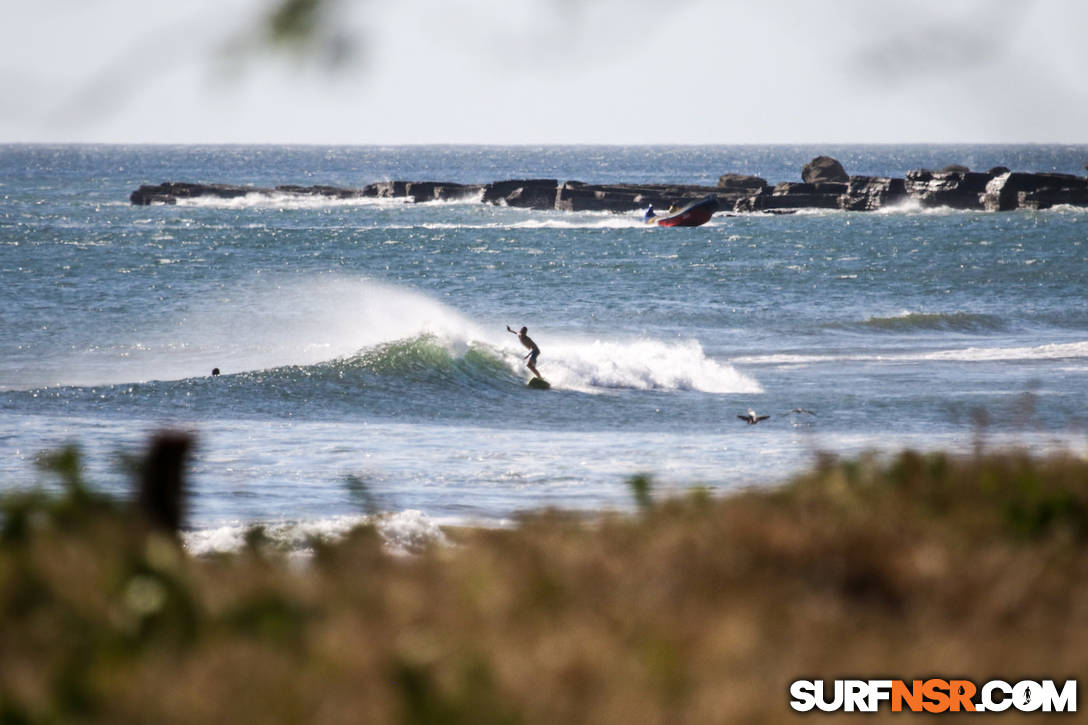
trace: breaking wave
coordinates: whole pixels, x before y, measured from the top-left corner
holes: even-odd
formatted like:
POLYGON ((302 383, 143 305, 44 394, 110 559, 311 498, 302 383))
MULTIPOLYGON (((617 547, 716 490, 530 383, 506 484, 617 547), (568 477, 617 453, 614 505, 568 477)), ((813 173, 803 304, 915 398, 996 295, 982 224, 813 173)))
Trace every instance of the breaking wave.
MULTIPOLYGON (((555 388, 591 393, 620 389, 666 391, 691 390, 718 394, 763 392, 758 382, 731 367, 707 357, 698 341, 669 343, 653 340, 618 341, 550 339, 541 334, 542 353, 538 361, 540 372, 555 388)), ((531 375, 524 366, 521 348, 515 340, 474 341, 445 339, 432 335, 384 343, 328 365, 330 371, 358 370, 385 378, 391 382, 477 388, 505 387, 531 375)))
MULTIPOLYGON (((474 320, 423 293, 397 285, 340 275, 322 275, 303 279, 261 279, 224 292, 218 299, 195 301, 179 319, 165 319, 138 334, 138 340, 114 339, 77 352, 75 360, 63 360, 39 371, 41 380, 24 380, 23 389, 133 384, 206 378, 214 366, 226 376, 242 375, 254 383, 270 377, 285 383, 300 376, 312 380, 358 374, 389 388, 405 383, 482 389, 522 382, 530 376, 523 361, 524 349, 504 328, 506 323, 474 320)), ((762 392, 757 381, 706 355, 698 340, 667 342, 650 339, 579 339, 545 331, 533 332, 542 348, 539 371, 555 388, 589 392, 619 389, 671 391, 690 390, 712 393, 762 392)))

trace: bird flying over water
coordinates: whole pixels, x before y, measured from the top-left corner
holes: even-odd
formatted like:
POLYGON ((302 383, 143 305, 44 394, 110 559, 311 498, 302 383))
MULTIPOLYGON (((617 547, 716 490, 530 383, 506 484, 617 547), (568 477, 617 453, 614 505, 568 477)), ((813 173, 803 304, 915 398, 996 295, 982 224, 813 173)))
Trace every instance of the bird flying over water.
MULTIPOLYGON (((751 425, 757 424, 761 421, 769 419, 771 416, 766 414, 762 415, 757 414, 753 409, 749 408, 745 414, 741 415, 737 415, 738 419, 742 420, 751 425)), ((816 412, 802 408, 795 408, 781 414, 783 415, 808 414, 806 415, 816 416, 816 412)))
POLYGON ((759 422, 768 419, 770 415, 759 415, 752 409, 748 409, 746 415, 738 415, 737 417, 751 425, 757 424, 759 422))

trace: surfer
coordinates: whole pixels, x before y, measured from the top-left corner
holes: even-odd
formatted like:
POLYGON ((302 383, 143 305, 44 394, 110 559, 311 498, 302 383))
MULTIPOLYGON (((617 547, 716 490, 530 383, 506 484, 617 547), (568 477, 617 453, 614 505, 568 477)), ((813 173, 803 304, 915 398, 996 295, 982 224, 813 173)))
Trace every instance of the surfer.
POLYGON ((656 216, 654 209, 652 204, 649 204, 647 209, 644 215, 644 220, 648 222, 650 220, 656 216))
POLYGON ((527 368, 538 378, 542 377, 536 367, 535 363, 540 354, 540 350, 533 340, 527 334, 527 327, 521 327, 519 331, 515 331, 507 324, 506 329, 513 334, 517 335, 519 340, 530 352, 523 358, 527 360, 527 368))

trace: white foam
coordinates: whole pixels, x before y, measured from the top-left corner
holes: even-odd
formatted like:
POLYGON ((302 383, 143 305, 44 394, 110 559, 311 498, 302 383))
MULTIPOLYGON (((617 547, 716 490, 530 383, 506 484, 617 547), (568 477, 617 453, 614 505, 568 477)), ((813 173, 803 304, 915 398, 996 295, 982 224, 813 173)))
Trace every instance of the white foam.
MULTIPOLYGON (((340 538, 352 529, 366 523, 366 516, 339 516, 318 520, 297 522, 293 521, 281 521, 262 524, 264 536, 276 546, 287 551, 307 550, 310 540, 316 539, 330 541, 340 538)), ((183 534, 184 547, 193 555, 202 555, 239 551, 244 545, 246 535, 255 525, 236 522, 218 527, 187 532, 183 534)))
POLYGON ((983 213, 982 209, 958 209, 947 205, 933 206, 923 206, 918 198, 907 198, 897 203, 883 206, 871 212, 878 215, 896 215, 901 214, 905 215, 916 214, 935 216, 941 216, 971 213, 983 213))
POLYGON ((213 208, 220 209, 317 209, 329 207, 392 207, 410 203, 411 199, 403 198, 353 197, 341 198, 325 195, 278 193, 271 194, 255 192, 232 198, 224 198, 209 196, 177 199, 176 206, 183 207, 213 208))
POLYGON ((612 229, 651 228, 643 222, 641 217, 635 217, 626 215, 607 213, 607 215, 588 217, 560 218, 534 218, 515 223, 508 226, 518 229, 612 229))
POLYGON ((1074 214, 1088 214, 1088 207, 1084 206, 1068 204, 1058 204, 1044 210, 1040 210, 1040 212, 1045 213, 1074 214))
POLYGON ((974 347, 958 350, 937 351, 921 355, 919 359, 928 360, 982 361, 1023 360, 1046 360, 1088 357, 1088 341, 1071 343, 1058 343, 1027 347, 991 348, 980 348, 974 347))
POLYGON ((388 551, 399 554, 417 553, 432 545, 448 545, 448 541, 438 522, 421 511, 410 509, 383 515, 376 518, 375 523, 388 551))
POLYGON ((245 532, 249 527, 237 524, 208 529, 186 532, 182 536, 183 544, 186 550, 191 554, 199 556, 220 552, 228 552, 240 549, 243 545, 245 532))
MULTIPOLYGON (((620 340, 576 340, 568 339, 550 340, 545 344, 542 338, 537 340, 543 347, 538 365, 542 373, 554 387, 590 392, 613 389, 658 390, 692 390, 716 394, 735 393, 762 393, 763 389, 756 380, 706 356, 700 343, 695 340, 668 343, 652 339, 620 340)), ((521 369, 520 359, 515 359, 514 365, 521 369)))
POLYGON ((646 227, 639 221, 617 215, 599 218, 575 218, 569 219, 551 218, 529 219, 518 221, 499 220, 483 223, 423 222, 416 224, 383 224, 381 229, 402 230, 422 229, 433 230, 506 230, 519 229, 523 230, 548 229, 621 229, 646 227))
MULTIPOLYGON (((448 541, 437 520, 418 510, 409 509, 370 516, 338 516, 306 521, 281 521, 261 524, 264 535, 275 547, 289 554, 308 554, 313 539, 331 543, 340 539, 355 528, 372 523, 382 538, 387 551, 399 555, 417 553, 432 545, 448 545, 448 541)), ((254 524, 235 522, 222 526, 183 533, 183 544, 189 553, 196 556, 236 552, 243 548, 247 532, 253 529, 254 524)))
POLYGON ((974 362, 1025 360, 1050 360, 1088 357, 1088 341, 1068 343, 1056 343, 1037 346, 1013 347, 973 347, 923 352, 876 354, 794 354, 790 353, 742 356, 735 358, 730 362, 742 364, 767 364, 790 365, 853 361, 860 362, 890 362, 935 361, 974 362))

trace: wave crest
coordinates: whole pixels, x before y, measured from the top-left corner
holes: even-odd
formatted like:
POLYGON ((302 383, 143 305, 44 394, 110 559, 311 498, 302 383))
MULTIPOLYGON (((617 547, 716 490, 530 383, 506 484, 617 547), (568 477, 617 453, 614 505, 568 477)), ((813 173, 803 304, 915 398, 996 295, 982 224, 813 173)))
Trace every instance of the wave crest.
MULTIPOLYGON (((697 391, 716 394, 764 392, 758 382, 729 365, 708 357, 698 341, 671 343, 654 340, 608 341, 547 340, 546 336, 540 336, 542 351, 538 364, 541 373, 555 388, 593 394, 608 390, 697 391)), ((462 341, 425 334, 419 336, 377 345, 340 360, 318 366, 340 375, 349 371, 357 371, 383 378, 386 383, 470 388, 477 391, 517 384, 531 376, 524 363, 521 347, 506 342, 462 341)))
POLYGON ((511 367, 502 354, 485 344, 477 342, 463 343, 444 341, 431 334, 425 334, 417 337, 381 344, 361 352, 339 363, 337 367, 344 366, 362 369, 375 374, 418 382, 453 382, 476 385, 492 385, 496 379, 510 382, 513 377, 511 367))
MULTIPOLYGON (((608 390, 644 390, 667 391, 691 390, 710 393, 761 393, 763 388, 755 380, 707 356, 698 342, 668 343, 654 340, 618 341, 593 341, 551 340, 546 343, 542 337, 542 353, 538 363, 541 374, 556 388, 592 393, 608 390)), ((390 382, 482 389, 507 386, 531 375, 525 367, 521 349, 510 344, 457 340, 426 334, 415 337, 381 344, 330 364, 337 374, 349 369, 380 376, 390 382)))

